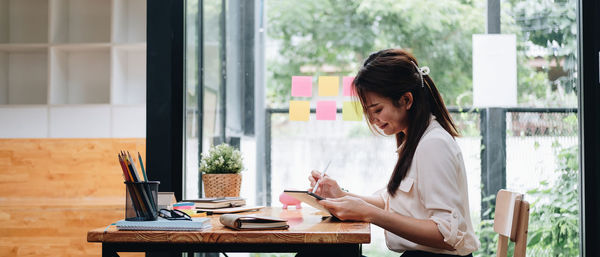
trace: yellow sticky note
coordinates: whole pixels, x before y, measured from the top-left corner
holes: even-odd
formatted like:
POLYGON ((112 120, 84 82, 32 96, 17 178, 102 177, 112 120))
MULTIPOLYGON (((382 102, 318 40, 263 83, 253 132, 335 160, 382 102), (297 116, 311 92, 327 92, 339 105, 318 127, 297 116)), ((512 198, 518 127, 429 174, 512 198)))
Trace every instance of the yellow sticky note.
POLYGON ((362 107, 359 101, 345 101, 344 103, 343 101, 342 116, 342 120, 347 121, 362 121, 363 117, 362 107))
POLYGON ((318 95, 321 96, 337 96, 338 94, 339 82, 339 77, 337 76, 319 76, 318 81, 318 95))
POLYGON ((290 101, 289 106, 289 116, 290 120, 295 121, 309 121, 310 109, 310 102, 308 101, 290 101))

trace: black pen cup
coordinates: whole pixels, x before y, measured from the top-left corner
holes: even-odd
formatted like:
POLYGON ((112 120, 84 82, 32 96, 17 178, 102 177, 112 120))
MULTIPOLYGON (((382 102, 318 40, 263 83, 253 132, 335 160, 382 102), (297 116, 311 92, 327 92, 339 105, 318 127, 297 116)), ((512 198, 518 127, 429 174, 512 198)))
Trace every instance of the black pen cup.
POLYGON ((145 182, 124 182, 126 186, 126 197, 125 216, 125 220, 130 221, 149 221, 156 220, 158 216, 158 187, 160 183, 159 181, 147 181, 145 182))

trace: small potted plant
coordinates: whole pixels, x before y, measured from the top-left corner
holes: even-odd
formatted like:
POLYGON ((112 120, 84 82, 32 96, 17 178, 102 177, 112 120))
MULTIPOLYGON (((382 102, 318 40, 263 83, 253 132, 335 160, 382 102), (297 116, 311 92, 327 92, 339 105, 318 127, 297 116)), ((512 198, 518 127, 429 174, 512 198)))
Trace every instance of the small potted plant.
POLYGON ((202 153, 202 157, 200 165, 200 170, 204 187, 205 197, 239 197, 241 185, 241 172, 243 169, 242 156, 240 151, 227 144, 222 144, 211 147, 208 152, 202 153))

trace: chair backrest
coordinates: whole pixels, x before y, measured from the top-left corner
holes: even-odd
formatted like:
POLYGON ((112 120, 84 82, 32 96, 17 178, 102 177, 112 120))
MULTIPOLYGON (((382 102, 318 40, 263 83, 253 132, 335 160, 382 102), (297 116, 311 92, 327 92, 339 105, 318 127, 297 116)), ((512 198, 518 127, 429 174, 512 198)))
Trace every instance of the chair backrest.
POLYGON ((529 203, 523 200, 523 194, 512 192, 505 190, 500 190, 497 195, 494 222, 494 231, 499 234, 497 253, 497 257, 506 257, 508 248, 508 238, 515 243, 514 257, 525 257, 527 241, 527 235, 529 216, 529 203))

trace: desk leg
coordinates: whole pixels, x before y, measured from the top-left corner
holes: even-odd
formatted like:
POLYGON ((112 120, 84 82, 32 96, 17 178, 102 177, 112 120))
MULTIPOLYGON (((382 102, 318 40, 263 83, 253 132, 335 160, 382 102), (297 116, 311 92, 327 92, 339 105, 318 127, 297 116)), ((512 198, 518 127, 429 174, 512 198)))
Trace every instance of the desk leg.
POLYGON ((102 244, 102 257, 119 257, 119 256, 116 251, 116 249, 106 244, 102 244))

